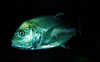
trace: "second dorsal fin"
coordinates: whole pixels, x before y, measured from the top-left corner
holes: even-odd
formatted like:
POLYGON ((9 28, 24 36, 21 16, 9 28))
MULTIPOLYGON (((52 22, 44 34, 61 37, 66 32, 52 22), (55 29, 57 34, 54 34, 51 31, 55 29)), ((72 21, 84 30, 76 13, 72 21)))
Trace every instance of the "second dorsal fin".
POLYGON ((54 16, 58 17, 61 17, 65 14, 63 13, 59 13, 54 16))

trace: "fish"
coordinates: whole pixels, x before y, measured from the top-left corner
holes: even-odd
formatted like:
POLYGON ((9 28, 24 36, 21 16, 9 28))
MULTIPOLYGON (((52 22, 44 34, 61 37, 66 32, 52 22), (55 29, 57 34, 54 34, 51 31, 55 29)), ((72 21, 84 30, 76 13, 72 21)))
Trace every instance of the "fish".
POLYGON ((70 48, 67 44, 70 39, 76 34, 77 30, 74 26, 67 21, 61 18, 62 15, 64 15, 63 13, 59 13, 55 15, 45 15, 37 16, 33 18, 27 20, 22 23, 15 32, 11 40, 12 43, 11 44, 12 47, 15 48, 22 50, 33 50, 46 49, 50 49, 56 47, 62 47, 68 49, 70 48))

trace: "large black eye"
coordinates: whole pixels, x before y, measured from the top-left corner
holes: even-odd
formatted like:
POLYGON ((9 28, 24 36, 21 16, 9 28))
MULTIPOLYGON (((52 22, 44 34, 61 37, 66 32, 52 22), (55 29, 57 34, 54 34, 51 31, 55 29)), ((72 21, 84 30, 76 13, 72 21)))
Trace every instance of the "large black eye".
POLYGON ((21 30, 20 32, 19 30, 19 35, 23 36, 24 34, 25 36, 25 31, 21 30))

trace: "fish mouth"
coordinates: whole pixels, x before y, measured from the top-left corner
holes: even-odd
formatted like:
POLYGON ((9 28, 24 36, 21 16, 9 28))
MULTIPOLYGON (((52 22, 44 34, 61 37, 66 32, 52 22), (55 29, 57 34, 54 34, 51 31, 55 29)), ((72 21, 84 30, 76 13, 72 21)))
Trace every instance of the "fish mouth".
POLYGON ((11 45, 14 49, 15 48, 22 50, 27 50, 27 47, 25 47, 25 43, 23 42, 24 43, 20 42, 22 43, 18 42, 15 42, 13 40, 11 45))
POLYGON ((26 48, 24 48, 16 46, 11 46, 14 48, 21 50, 26 50, 26 48))
POLYGON ((25 47, 22 46, 24 45, 16 45, 12 44, 12 47, 20 50, 31 50, 31 48, 25 47))
POLYGON ((11 46, 14 48, 21 50, 33 50, 38 46, 39 42, 37 44, 36 41, 33 47, 29 45, 30 46, 27 46, 26 48, 25 43, 13 42, 12 42, 11 46))
POLYGON ((14 46, 12 47, 20 50, 31 50, 31 48, 26 48, 20 47, 16 46, 18 47, 14 46))
POLYGON ((39 45, 41 37, 40 37, 38 41, 36 43, 36 40, 34 45, 25 46, 26 43, 23 42, 11 41, 12 42, 11 46, 14 48, 16 48, 20 50, 32 50, 37 49, 35 48, 39 45))

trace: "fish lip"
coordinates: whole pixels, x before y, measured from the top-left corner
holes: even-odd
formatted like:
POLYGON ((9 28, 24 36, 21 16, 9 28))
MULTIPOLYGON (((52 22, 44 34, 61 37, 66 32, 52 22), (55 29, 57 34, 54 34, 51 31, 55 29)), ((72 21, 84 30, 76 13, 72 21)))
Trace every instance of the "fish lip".
POLYGON ((27 48, 17 47, 18 46, 13 46, 13 48, 16 48, 20 50, 27 50, 27 48))
POLYGON ((11 46, 15 48, 19 48, 17 49, 21 48, 20 49, 24 47, 20 45, 24 45, 26 44, 24 43, 23 43, 19 44, 21 43, 14 41, 10 41, 12 42, 11 46), (18 45, 17 46, 17 44, 18 44, 18 45))
POLYGON ((31 48, 28 48, 16 46, 13 45, 12 47, 20 50, 31 50, 31 48))

